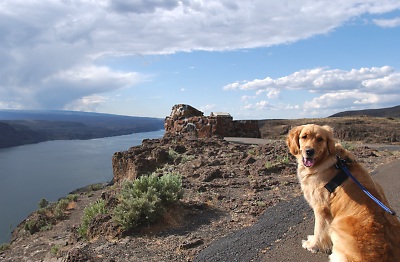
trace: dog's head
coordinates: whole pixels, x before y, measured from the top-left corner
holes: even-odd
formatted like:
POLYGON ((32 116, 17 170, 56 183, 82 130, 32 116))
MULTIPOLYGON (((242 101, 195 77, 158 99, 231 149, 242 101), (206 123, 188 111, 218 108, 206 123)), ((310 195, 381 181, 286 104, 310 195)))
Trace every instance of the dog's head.
POLYGON ((335 141, 333 137, 333 129, 328 126, 322 126, 311 124, 308 125, 298 126, 290 130, 286 141, 292 155, 296 156, 300 161, 300 158, 305 167, 312 167, 322 163, 324 159, 330 155, 335 155, 335 141))

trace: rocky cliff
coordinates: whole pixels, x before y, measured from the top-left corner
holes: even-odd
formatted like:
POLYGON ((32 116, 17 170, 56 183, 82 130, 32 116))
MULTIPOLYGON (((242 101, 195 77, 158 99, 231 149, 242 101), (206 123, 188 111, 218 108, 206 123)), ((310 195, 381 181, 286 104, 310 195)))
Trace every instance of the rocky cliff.
POLYGON ((227 113, 211 113, 211 116, 205 118, 204 113, 189 105, 183 104, 179 104, 172 107, 171 114, 165 118, 165 139, 158 144, 151 140, 143 140, 143 147, 135 147, 123 152, 117 152, 113 155, 112 162, 114 177, 114 182, 118 182, 124 179, 135 179, 141 174, 152 173, 169 161, 171 151, 181 154, 186 150, 184 146, 176 146, 172 147, 163 145, 166 141, 186 138, 193 140, 196 138, 206 138, 241 137, 260 138, 260 133, 257 120, 236 121, 227 113))
POLYGON ((258 138, 260 137, 260 133, 257 120, 248 120, 234 121, 232 116, 228 113, 224 112, 216 113, 212 112, 210 116, 204 116, 204 113, 189 105, 183 104, 179 104, 174 106, 173 107, 170 116, 166 117, 164 126, 166 131, 166 133, 174 135, 179 134, 189 136, 202 138, 211 137, 247 137, 258 138))

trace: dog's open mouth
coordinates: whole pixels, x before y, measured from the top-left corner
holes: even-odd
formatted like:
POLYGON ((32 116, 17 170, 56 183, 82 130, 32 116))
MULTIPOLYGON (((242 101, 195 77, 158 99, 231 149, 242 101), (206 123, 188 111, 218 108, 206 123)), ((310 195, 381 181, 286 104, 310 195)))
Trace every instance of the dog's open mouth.
POLYGON ((315 158, 304 158, 303 156, 303 162, 304 166, 308 167, 312 167, 315 163, 315 158))

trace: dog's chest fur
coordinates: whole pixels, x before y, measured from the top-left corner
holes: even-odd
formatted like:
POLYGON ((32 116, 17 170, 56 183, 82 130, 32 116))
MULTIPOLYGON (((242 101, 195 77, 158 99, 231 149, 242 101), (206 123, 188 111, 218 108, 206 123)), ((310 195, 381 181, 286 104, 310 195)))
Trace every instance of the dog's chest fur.
POLYGON ((304 167, 300 161, 299 161, 297 174, 300 182, 301 188, 305 198, 309 204, 313 207, 317 206, 321 206, 328 207, 329 206, 331 194, 324 186, 335 176, 338 171, 334 166, 337 159, 333 158, 327 161, 322 165, 316 168, 308 168, 304 167))

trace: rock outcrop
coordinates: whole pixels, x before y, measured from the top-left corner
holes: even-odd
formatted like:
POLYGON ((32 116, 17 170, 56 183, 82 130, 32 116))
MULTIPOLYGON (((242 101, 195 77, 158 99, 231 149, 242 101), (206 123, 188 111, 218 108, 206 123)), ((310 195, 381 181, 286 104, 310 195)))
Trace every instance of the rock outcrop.
POLYGON ((232 117, 227 113, 213 113, 207 117, 200 111, 190 105, 180 104, 174 106, 170 116, 166 117, 165 122, 165 135, 163 140, 144 140, 141 147, 133 147, 126 151, 121 152, 117 152, 113 155, 112 162, 114 178, 114 182, 118 182, 124 180, 131 180, 136 178, 143 174, 148 174, 153 172, 158 168, 162 168, 164 164, 172 161, 171 152, 184 153, 186 150, 184 146, 178 144, 172 148, 164 145, 173 140, 204 138, 243 137, 260 137, 260 133, 257 120, 233 121, 232 117))
POLYGON ((127 151, 119 152, 114 153, 112 159, 113 175, 113 182, 118 182, 124 180, 131 180, 135 179, 141 175, 146 174, 152 173, 159 167, 161 167, 171 159, 168 152, 171 149, 163 146, 166 140, 152 140, 146 139, 142 141, 142 146, 138 146, 132 147, 127 151))
POLYGON ((201 138, 214 137, 243 137, 260 138, 260 133, 257 120, 246 120, 234 121, 232 117, 229 113, 213 113, 209 116, 204 116, 204 113, 189 105, 183 104, 178 104, 172 107, 172 111, 170 116, 166 117, 164 126, 167 134, 175 135, 180 134, 185 136, 189 136, 201 138))

